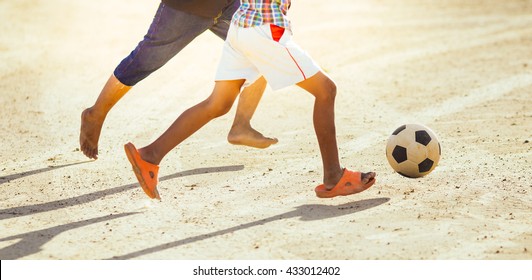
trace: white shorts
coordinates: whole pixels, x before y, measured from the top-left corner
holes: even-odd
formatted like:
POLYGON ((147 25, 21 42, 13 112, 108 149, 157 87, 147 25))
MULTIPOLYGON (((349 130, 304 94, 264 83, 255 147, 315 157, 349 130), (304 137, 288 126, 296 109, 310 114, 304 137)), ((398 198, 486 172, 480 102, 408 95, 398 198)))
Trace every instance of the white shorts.
POLYGON ((321 69, 313 59, 292 40, 292 35, 289 29, 283 29, 269 24, 255 27, 245 28, 239 27, 231 24, 228 33, 227 38, 224 44, 222 56, 215 77, 215 81, 246 79, 244 87, 250 85, 263 75, 274 91, 287 86, 296 84, 316 74, 321 69))

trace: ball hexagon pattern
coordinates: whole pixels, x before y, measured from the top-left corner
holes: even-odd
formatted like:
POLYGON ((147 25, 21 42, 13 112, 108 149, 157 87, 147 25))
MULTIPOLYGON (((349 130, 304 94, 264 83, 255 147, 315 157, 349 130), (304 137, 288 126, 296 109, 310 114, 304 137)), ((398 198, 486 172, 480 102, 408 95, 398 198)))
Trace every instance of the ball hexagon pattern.
POLYGON ((438 164, 441 154, 441 145, 435 133, 428 127, 418 124, 407 124, 401 126, 394 131, 387 141, 386 150, 386 156, 391 167, 398 173, 406 177, 413 178, 423 177, 433 171, 438 164))

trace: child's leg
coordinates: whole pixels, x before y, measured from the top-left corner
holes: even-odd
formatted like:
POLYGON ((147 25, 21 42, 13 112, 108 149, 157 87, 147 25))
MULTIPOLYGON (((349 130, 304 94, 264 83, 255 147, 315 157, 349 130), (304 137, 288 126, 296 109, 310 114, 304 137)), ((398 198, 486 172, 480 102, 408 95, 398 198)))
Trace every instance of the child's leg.
POLYGON ((112 108, 132 87, 122 83, 113 75, 111 75, 102 90, 95 103, 92 107, 86 109, 82 112, 81 119, 80 137, 79 138, 81 151, 88 157, 94 159, 98 159, 98 142, 104 121, 108 113, 112 108))
POLYGON ((315 101, 313 111, 313 119, 314 127, 318 141, 324 169, 324 184, 328 187, 332 188, 340 179, 342 175, 342 169, 339 162, 338 150, 337 146, 334 116, 334 105, 336 93, 336 86, 331 79, 321 72, 319 72, 310 78, 297 84, 302 88, 314 95, 315 101))
MULTIPOLYGON (((343 170, 340 165, 338 153, 338 149, 336 139, 334 106, 336 93, 336 84, 326 75, 321 71, 297 85, 314 95, 315 99, 313 114, 313 122, 318 141, 324 169, 324 184, 327 189, 332 189, 339 181, 343 174, 343 170)), ((375 173, 371 172, 362 174, 362 183, 365 183, 375 177, 375 173)))
POLYGON ((198 130, 203 126, 213 119, 226 114, 230 109, 239 93, 244 80, 234 80, 230 81, 220 81, 216 82, 213 92, 207 99, 190 108, 183 112, 163 134, 151 144, 138 150, 142 159, 153 164, 158 165, 165 155, 171 150, 198 130))
POLYGON ((212 20, 174 9, 161 3, 146 34, 131 53, 118 64, 99 95, 94 105, 84 110, 81 117, 80 142, 81 151, 89 158, 98 159, 98 143, 103 124, 108 113, 113 107, 132 87, 168 62, 173 57, 199 35, 212 26, 212 20))
POLYGON ((266 87, 267 83, 265 79, 262 77, 251 85, 245 88, 241 94, 240 94, 237 108, 233 124, 227 138, 230 144, 251 146, 257 148, 266 148, 279 141, 275 138, 271 138, 263 136, 264 135, 252 128, 250 121, 256 109, 266 87))

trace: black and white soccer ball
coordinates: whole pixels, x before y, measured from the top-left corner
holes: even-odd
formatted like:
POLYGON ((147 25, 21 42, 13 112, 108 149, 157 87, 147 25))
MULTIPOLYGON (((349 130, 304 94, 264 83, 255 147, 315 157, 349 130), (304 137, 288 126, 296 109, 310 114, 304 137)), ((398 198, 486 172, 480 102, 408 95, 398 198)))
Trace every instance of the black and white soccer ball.
POLYGON ((392 168, 398 173, 406 177, 412 178, 416 178, 424 176, 432 172, 438 164, 441 154, 441 145, 435 133, 428 127, 418 124, 407 124, 401 126, 394 131, 387 141, 386 154, 388 161, 392 168))

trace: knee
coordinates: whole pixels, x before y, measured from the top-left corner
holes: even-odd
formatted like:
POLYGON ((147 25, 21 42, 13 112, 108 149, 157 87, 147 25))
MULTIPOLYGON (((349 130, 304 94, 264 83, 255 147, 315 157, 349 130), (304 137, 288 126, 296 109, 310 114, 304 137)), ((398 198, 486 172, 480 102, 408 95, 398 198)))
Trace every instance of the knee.
POLYGON ((335 83, 331 80, 327 80, 323 85, 320 91, 320 94, 316 97, 324 101, 330 102, 334 102, 336 97, 337 92, 337 88, 335 83))
POLYGON ((207 112, 211 118, 216 118, 224 115, 229 112, 232 106, 232 102, 216 102, 213 100, 209 98, 209 99, 205 100, 204 104, 207 112))
POLYGON ((327 91, 329 92, 330 98, 335 99, 337 92, 337 87, 335 83, 331 80, 329 84, 327 86, 327 91))
POLYGON ((223 103, 218 105, 216 111, 216 117, 219 117, 224 115, 228 113, 230 110, 232 106, 232 103, 225 102, 223 103))

